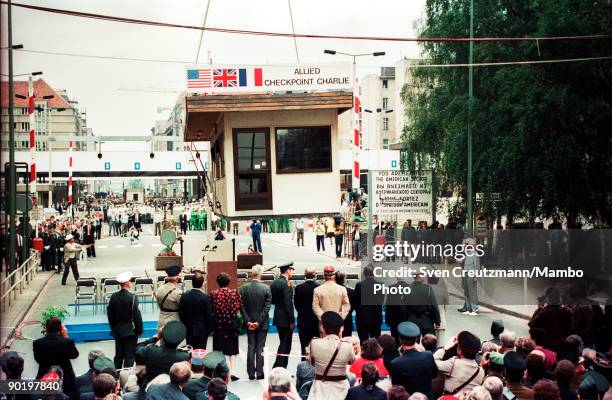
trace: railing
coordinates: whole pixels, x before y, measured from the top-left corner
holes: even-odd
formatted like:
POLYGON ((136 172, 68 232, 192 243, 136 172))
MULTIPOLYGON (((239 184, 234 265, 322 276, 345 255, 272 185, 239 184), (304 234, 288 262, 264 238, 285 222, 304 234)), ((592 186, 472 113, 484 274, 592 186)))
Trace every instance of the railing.
POLYGON ((40 254, 38 251, 34 251, 28 259, 16 269, 8 275, 1 281, 0 285, 2 296, 0 297, 0 301, 3 312, 8 303, 9 307, 12 300, 16 299, 18 294, 21 294, 34 277, 39 272, 40 262, 40 254))

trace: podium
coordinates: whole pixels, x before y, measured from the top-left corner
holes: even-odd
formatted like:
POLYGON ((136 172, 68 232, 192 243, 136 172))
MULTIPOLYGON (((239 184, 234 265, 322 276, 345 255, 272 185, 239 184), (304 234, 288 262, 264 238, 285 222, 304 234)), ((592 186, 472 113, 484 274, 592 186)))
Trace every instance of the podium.
POLYGON ((263 256, 258 253, 240 253, 237 257, 237 268, 241 270, 250 270, 253 266, 258 264, 263 265, 263 256))
POLYGON ((230 283, 228 287, 232 289, 237 289, 237 262, 233 261, 208 261, 207 266, 207 291, 209 292, 216 289, 220 289, 216 281, 217 276, 222 272, 227 273, 230 277, 230 283))

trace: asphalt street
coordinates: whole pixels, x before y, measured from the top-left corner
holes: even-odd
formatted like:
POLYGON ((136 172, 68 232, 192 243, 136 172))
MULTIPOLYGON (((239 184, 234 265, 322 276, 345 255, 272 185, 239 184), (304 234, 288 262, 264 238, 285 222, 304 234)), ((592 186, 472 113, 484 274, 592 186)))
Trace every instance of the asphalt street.
MULTIPOLYGON (((144 233, 138 243, 131 245, 129 239, 124 237, 105 237, 96 243, 97 257, 79 264, 80 276, 113 277, 124 271, 131 271, 136 275, 143 276, 146 272, 153 273, 153 256, 159 252, 163 246, 157 237, 153 236, 152 225, 144 226, 144 233)), ((305 236, 305 247, 297 247, 290 234, 262 234, 262 241, 264 266, 268 267, 289 261, 294 261, 297 273, 303 272, 304 268, 310 265, 322 270, 324 265, 333 265, 348 272, 359 272, 359 263, 335 258, 333 247, 326 240, 326 251, 320 253, 316 252, 315 239, 313 232, 307 232, 305 236)), ((48 305, 66 306, 74 301, 75 283, 71 275, 66 286, 60 286, 60 274, 51 280, 25 320, 33 321, 23 329, 23 338, 15 341, 12 346, 13 350, 20 352, 25 359, 24 377, 35 377, 37 365, 32 356, 32 340, 42 336, 40 325, 35 323, 48 305)), ((502 319, 507 329, 515 331, 519 336, 528 334, 525 320, 503 314, 484 308, 479 316, 467 316, 457 313, 457 306, 449 306, 447 310, 447 330, 442 335, 441 341, 446 340, 449 335, 468 329, 479 336, 484 340, 489 338, 489 329, 493 319, 502 319)), ((240 352, 235 373, 241 380, 230 384, 229 389, 244 399, 260 399, 265 385, 265 381, 248 381, 246 374, 246 336, 241 336, 240 341, 240 352)), ((202 251, 204 240, 204 232, 190 232, 185 236, 184 249, 185 265, 201 265, 202 251)), ((110 341, 79 343, 80 357, 72 362, 76 373, 80 374, 87 370, 87 353, 90 349, 99 348, 105 351, 111 358, 114 354, 114 343, 110 341)), ((293 374, 299 359, 299 340, 296 332, 293 338, 292 354, 297 356, 290 359, 289 369, 293 374)), ((237 252, 245 252, 250 242, 250 237, 243 233, 236 237, 237 252)), ((274 333, 268 336, 267 344, 271 352, 278 346, 278 336, 274 333)), ((103 235, 109 232, 105 226, 103 235)), ((212 348, 212 338, 208 346, 212 348)), ((178 243, 174 250, 179 251, 178 243)))

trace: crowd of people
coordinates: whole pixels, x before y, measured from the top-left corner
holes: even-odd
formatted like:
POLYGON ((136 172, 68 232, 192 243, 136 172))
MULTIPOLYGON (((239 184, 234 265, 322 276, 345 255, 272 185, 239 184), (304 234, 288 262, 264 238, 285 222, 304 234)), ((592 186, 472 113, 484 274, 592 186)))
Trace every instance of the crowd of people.
MULTIPOLYGON (((279 277, 268 286, 261 281, 263 266, 253 266, 249 282, 237 289, 230 289, 231 277, 225 272, 215 278, 219 288, 208 293, 203 289, 204 276, 197 272, 193 277, 193 288, 183 293, 178 284, 181 268, 167 268, 167 283, 157 290, 156 296, 160 311, 157 336, 138 342, 144 328, 137 298, 131 290, 131 273, 125 272, 116 277, 122 288, 111 296, 107 309, 108 319, 115 342, 115 354, 112 360, 101 351, 93 350, 88 354, 89 370, 76 377, 70 361, 80 355, 59 319, 51 318, 46 323, 45 337, 34 341, 33 352, 39 367, 36 378, 46 380, 63 379, 64 397, 87 399, 105 399, 121 397, 127 399, 238 399, 227 387, 230 382, 239 379, 235 364, 240 333, 247 335, 247 376, 249 380, 264 380, 264 349, 271 323, 276 327, 279 342, 267 383, 266 399, 284 399, 477 400, 601 400, 611 398, 610 383, 612 376, 612 308, 587 302, 578 281, 565 292, 555 286, 546 290, 545 299, 528 323, 529 335, 519 336, 504 327, 504 320, 495 320, 491 326, 491 337, 481 339, 468 330, 457 332, 444 344, 438 342, 440 321, 437 303, 422 276, 416 276, 410 286, 414 291, 427 296, 427 300, 408 303, 384 299, 377 305, 361 304, 361 291, 375 282, 369 267, 365 267, 364 276, 354 289, 346 287, 345 273, 330 266, 323 269, 324 282, 319 285, 315 268, 306 268, 304 282, 294 286, 292 265, 282 265, 279 277), (296 325, 300 343, 300 351, 292 351, 292 337, 296 325), (288 372, 289 357, 302 357, 296 370, 288 372), (381 332, 384 318, 390 327, 391 335, 381 332), (213 337, 211 351, 206 350, 209 335, 213 337), (353 334, 353 312, 358 335, 353 334), (273 304, 272 322, 267 317, 273 304)), ((2 357, 2 369, 7 377, 20 379, 24 361, 17 353, 7 352, 2 357)))

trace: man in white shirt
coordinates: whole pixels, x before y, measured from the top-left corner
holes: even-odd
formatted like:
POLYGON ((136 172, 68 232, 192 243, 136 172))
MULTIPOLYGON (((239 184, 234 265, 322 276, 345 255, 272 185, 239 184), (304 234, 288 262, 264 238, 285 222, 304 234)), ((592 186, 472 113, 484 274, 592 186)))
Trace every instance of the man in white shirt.
POLYGON ((79 244, 75 243, 73 234, 69 234, 65 237, 67 242, 64 247, 64 261, 65 267, 64 272, 62 278, 62 285, 66 285, 66 281, 69 273, 69 270, 72 269, 73 276, 76 282, 79 278, 78 266, 77 263, 77 259, 79 252, 83 250, 84 247, 79 244))
POLYGON ((304 246, 304 234, 305 222, 304 218, 301 217, 296 220, 297 241, 297 245, 300 246, 300 242, 302 247, 304 246))

